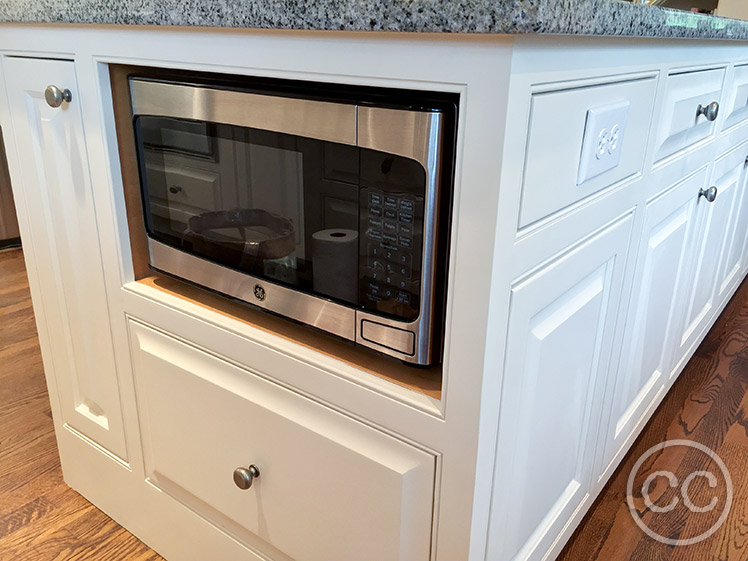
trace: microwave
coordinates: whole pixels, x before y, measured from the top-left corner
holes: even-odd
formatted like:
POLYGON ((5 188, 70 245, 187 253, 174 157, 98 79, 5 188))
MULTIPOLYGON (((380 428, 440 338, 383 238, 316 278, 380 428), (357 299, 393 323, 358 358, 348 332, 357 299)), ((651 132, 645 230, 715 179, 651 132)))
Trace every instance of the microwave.
POLYGON ((150 268, 327 332, 412 365, 428 366, 442 361, 448 254, 458 100, 453 94, 208 74, 181 73, 160 77, 130 75, 128 79, 150 268))

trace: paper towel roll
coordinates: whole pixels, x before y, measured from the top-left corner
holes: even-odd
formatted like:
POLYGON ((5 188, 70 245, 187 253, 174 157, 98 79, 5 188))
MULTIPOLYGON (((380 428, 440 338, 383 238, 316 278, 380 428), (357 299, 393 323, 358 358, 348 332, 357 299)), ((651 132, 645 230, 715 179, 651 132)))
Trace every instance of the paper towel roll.
POLYGON ((312 235, 313 243, 312 253, 313 261, 313 287, 316 292, 346 301, 354 304, 358 302, 358 232, 354 230, 342 229, 328 229, 316 232, 312 235))

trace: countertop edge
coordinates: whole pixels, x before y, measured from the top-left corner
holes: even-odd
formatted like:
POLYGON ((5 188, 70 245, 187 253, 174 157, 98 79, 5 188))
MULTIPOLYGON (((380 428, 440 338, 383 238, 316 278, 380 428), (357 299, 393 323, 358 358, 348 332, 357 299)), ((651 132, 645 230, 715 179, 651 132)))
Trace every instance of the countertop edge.
POLYGON ((54 3, 50 0, 6 0, 0 7, 0 24, 52 24, 170 26, 269 30, 356 31, 465 34, 542 35, 739 40, 748 40, 748 22, 630 3, 617 0, 294 0, 72 0, 67 3, 54 3))

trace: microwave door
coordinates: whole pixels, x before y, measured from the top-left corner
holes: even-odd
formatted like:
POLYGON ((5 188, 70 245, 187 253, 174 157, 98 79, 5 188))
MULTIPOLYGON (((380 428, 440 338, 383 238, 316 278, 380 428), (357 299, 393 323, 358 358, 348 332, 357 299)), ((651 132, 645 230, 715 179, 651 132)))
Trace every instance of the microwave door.
POLYGON ((429 365, 441 350, 434 342, 436 295, 436 243, 440 196, 442 114, 438 111, 415 111, 301 99, 131 78, 130 82, 143 206, 152 267, 241 300, 325 330, 409 362, 429 365))

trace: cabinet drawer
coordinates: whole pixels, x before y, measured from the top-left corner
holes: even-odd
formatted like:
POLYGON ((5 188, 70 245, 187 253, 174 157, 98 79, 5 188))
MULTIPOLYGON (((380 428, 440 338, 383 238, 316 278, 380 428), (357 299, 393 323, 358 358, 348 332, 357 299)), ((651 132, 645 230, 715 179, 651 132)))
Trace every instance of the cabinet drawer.
POLYGON ((129 323, 147 480, 251 548, 278 560, 311 561, 428 561, 430 549, 436 457, 136 321, 129 323), (249 489, 241 490, 232 479, 235 468, 255 465, 260 473, 249 489))
POLYGON ((519 227, 523 228, 617 182, 641 171, 651 119, 656 83, 655 77, 586 87, 569 88, 533 94, 532 99, 522 192, 519 227), (622 130, 619 141, 620 159, 615 167, 586 179, 581 177, 579 171, 586 126, 591 111, 598 111, 627 104, 628 111, 625 121, 618 123, 622 130))
POLYGON ((748 65, 735 66, 732 83, 727 91, 725 102, 725 112, 726 118, 724 122, 724 128, 726 129, 745 122, 748 118, 748 65))
POLYGON ((658 121, 657 146, 655 160, 659 161, 686 149, 712 136, 715 131, 715 121, 711 121, 698 110, 704 108, 715 102, 720 102, 725 72, 724 68, 671 74, 667 78, 666 90, 661 117, 658 121))

